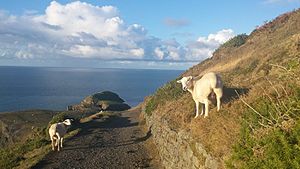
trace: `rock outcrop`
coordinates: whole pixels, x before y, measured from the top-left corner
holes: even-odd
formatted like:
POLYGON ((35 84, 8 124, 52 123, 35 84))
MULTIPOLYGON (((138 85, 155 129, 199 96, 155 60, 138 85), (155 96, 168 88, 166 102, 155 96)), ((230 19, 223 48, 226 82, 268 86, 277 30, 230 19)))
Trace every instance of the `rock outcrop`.
POLYGON ((88 109, 98 110, 113 111, 120 111, 127 110, 131 107, 129 105, 125 103, 126 102, 115 93, 108 91, 102 91, 104 92, 97 93, 89 96, 83 99, 80 103, 80 104, 69 106, 68 105, 68 110, 80 110, 80 111, 88 109))

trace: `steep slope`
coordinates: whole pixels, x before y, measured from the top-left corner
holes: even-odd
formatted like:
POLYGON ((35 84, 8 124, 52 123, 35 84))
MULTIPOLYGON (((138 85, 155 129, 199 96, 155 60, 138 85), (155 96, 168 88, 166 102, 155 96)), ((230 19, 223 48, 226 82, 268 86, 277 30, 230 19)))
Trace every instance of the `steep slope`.
MULTIPOLYGON (((249 36, 242 35, 229 40, 214 53, 213 57, 206 60, 186 71, 182 76, 190 75, 200 76, 207 72, 214 71, 221 75, 225 84, 224 91, 223 104, 220 112, 217 112, 215 106, 211 107, 208 119, 201 118, 193 119, 195 107, 190 94, 182 92, 179 85, 172 81, 161 88, 153 95, 145 99, 144 106, 144 115, 149 126, 151 126, 156 143, 160 150, 160 155, 166 168, 223 168, 227 167, 236 168, 255 167, 260 164, 269 165, 264 159, 271 161, 268 155, 263 153, 269 151, 259 138, 268 136, 279 129, 285 140, 290 138, 285 134, 297 128, 296 123, 299 118, 300 98, 300 81, 299 77, 300 65, 300 9, 291 12, 281 15, 272 21, 255 29, 249 36), (288 126, 286 132, 281 126, 288 126), (255 138, 253 142, 248 138, 255 138), (248 152, 241 152, 241 148, 248 152), (254 158, 261 158, 259 162, 254 158), (253 160, 251 164, 246 162, 253 160)), ((299 146, 299 138, 293 140, 288 146, 299 146)), ((276 161, 280 156, 274 156, 272 160, 276 161)))

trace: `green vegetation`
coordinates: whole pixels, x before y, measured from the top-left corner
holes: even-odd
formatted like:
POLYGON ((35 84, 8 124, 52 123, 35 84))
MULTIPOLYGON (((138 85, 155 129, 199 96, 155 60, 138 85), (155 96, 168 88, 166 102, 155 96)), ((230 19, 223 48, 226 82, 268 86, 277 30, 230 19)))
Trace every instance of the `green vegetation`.
POLYGON ((163 105, 167 101, 178 99, 179 97, 183 95, 184 92, 183 91, 178 83, 176 83, 176 80, 172 80, 174 81, 169 82, 162 87, 158 89, 154 95, 150 96, 150 99, 147 101, 145 111, 147 115, 151 116, 153 110, 154 111, 158 106, 159 105, 163 105))
POLYGON ((287 70, 288 70, 291 71, 289 70, 299 69, 300 67, 300 58, 296 59, 294 59, 290 60, 287 64, 287 70))
POLYGON ((53 117, 51 121, 50 120, 49 125, 60 122, 64 121, 67 117, 68 119, 67 114, 66 112, 62 112, 60 113, 59 113, 54 116, 53 117))
POLYGON ((92 94, 92 97, 95 103, 97 103, 99 101, 112 101, 120 103, 122 103, 125 101, 122 99, 116 94, 112 92, 108 91, 102 91, 104 92, 94 94, 93 96, 92 94))
POLYGON ((220 48, 235 47, 238 47, 244 44, 246 41, 248 37, 249 36, 245 34, 242 34, 238 35, 232 38, 226 42, 222 45, 221 44, 220 48))
POLYGON ((79 105, 76 105, 74 106, 80 109, 95 109, 109 111, 122 111, 130 109, 130 107, 129 105, 125 103, 126 102, 115 93, 108 91, 104 91, 102 92, 96 93, 85 98, 79 105))
POLYGON ((281 169, 288 168, 300 168, 300 135, 299 137, 300 129, 300 87, 296 85, 289 85, 285 88, 281 87, 276 87, 271 84, 270 85, 275 90, 267 94, 265 91, 264 96, 256 100, 252 105, 248 105, 249 109, 244 114, 244 120, 241 127, 240 136, 238 143, 234 145, 232 157, 227 162, 227 167, 230 168, 275 168, 281 169))
POLYGON ((29 152, 35 149, 39 148, 48 144, 50 142, 46 140, 45 132, 45 128, 43 129, 37 129, 34 134, 35 135, 34 137, 27 140, 23 143, 14 145, 13 147, 9 147, 0 149, 0 168, 4 169, 8 168, 12 168, 18 166, 21 161, 24 160, 24 155, 29 152))
MULTIPOLYGON (((31 152, 44 146, 49 145, 50 141, 49 142, 48 129, 51 124, 62 121, 67 117, 66 111, 55 115, 49 123, 48 126, 41 126, 43 127, 34 128, 32 133, 29 137, 25 142, 19 143, 14 144, 14 146, 9 146, 5 148, 1 148, 0 151, 0 168, 2 169, 6 169, 13 168, 20 165, 20 162, 24 162, 25 159, 26 161, 26 154, 31 152)), ((50 147, 46 150, 41 152, 42 154, 46 154, 48 151, 49 153, 50 147)))
POLYGON ((254 70, 257 66, 259 63, 259 61, 255 59, 256 60, 249 61, 249 64, 242 67, 239 66, 234 69, 233 71, 235 74, 236 75, 243 75, 248 74, 254 71, 254 70))
MULTIPOLYGON (((162 87, 153 95, 146 100, 145 111, 147 115, 154 114, 173 130, 178 126, 185 131, 185 128, 197 142, 201 143, 210 154, 217 159, 225 159, 230 158, 226 162, 226 168, 300 168, 300 76, 299 41, 300 35, 299 31, 300 21, 300 9, 293 12, 282 15, 249 35, 239 35, 233 38, 224 44, 214 53, 212 57, 190 68, 184 75, 198 75, 210 71, 214 71, 221 74, 224 83, 227 88, 224 92, 221 111, 217 112, 212 105, 210 108, 209 118, 205 119, 201 118, 191 120, 191 116, 194 112, 194 105, 190 95, 185 94, 180 97, 169 98, 173 93, 176 93, 176 89, 169 89, 162 87), (235 90, 250 89, 240 97, 237 97, 235 90)), ((225 168, 221 162, 220 168, 225 168)))

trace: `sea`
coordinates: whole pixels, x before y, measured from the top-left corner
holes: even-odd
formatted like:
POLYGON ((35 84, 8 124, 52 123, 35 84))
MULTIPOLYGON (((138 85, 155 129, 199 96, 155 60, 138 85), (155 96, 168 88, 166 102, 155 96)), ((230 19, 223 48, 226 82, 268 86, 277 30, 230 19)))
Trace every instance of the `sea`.
POLYGON ((130 69, 84 68, 66 68, 44 67, 22 67, 0 66, 0 112, 4 112, 19 111, 35 109, 66 110, 67 106, 78 103, 87 96, 102 91, 111 91, 116 93, 122 98, 131 106, 135 106, 144 100, 144 97, 154 93, 156 90, 167 82, 176 78, 184 71, 180 70, 152 70, 130 69))

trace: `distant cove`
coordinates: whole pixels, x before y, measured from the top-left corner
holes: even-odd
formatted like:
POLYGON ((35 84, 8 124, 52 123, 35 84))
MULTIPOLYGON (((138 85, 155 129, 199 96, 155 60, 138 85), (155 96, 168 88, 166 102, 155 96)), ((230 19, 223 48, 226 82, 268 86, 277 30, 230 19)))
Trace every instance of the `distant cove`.
POLYGON ((178 70, 147 70, 125 69, 104 69, 82 68, 51 68, 29 67, 0 67, 0 112, 15 111, 30 109, 40 109, 65 110, 68 105, 79 103, 83 98, 94 93, 106 90, 112 91, 116 93, 127 102, 130 106, 134 106, 143 101, 144 97, 155 92, 156 89, 179 75, 184 71, 178 70))

